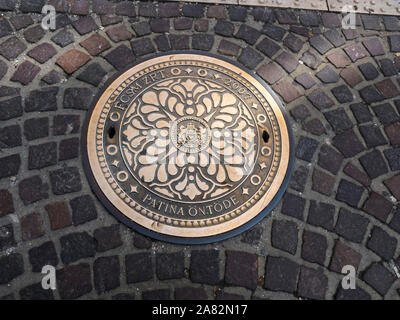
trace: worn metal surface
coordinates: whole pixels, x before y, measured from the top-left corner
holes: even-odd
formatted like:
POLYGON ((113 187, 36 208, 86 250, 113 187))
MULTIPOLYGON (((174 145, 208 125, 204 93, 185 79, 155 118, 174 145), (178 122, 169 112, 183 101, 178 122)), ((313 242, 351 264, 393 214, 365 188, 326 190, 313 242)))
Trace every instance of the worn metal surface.
POLYGON ((342 12, 343 8, 347 6, 353 8, 354 12, 361 13, 379 14, 392 15, 400 15, 400 0, 339 0, 327 0, 328 5, 330 11, 342 12))
MULTIPOLYGON (((197 2, 213 4, 230 4, 254 6, 262 6, 280 8, 285 8, 304 9, 325 11, 338 12, 342 12, 343 8, 349 5, 353 12, 360 13, 395 15, 400 15, 400 0, 382 0, 384 1, 376 0, 212 0, 188 0, 185 2, 197 2)), ((170 1, 179 1, 177 0, 167 0, 170 1)))
POLYGON ((88 173, 97 194, 111 212, 127 224, 151 236, 168 241, 187 243, 201 243, 214 241, 234 235, 252 226, 268 213, 279 199, 287 183, 293 150, 292 142, 285 116, 278 100, 263 82, 248 72, 231 63, 212 56, 194 53, 178 53, 159 56, 141 63, 128 70, 109 85, 99 99, 93 110, 88 123, 85 152, 88 158, 88 173))

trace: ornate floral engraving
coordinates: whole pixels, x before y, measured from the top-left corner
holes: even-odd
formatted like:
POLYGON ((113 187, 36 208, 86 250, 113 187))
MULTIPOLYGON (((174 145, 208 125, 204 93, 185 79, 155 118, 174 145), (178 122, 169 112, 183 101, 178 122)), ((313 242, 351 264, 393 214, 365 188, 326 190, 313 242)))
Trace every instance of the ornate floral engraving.
POLYGON ((126 163, 137 180, 167 198, 182 201, 196 201, 209 200, 226 193, 239 184, 253 168, 256 154, 258 140, 255 122, 247 107, 233 94, 219 84, 205 79, 183 77, 179 79, 170 79, 149 87, 145 92, 135 99, 125 113, 121 129, 121 144, 126 163))

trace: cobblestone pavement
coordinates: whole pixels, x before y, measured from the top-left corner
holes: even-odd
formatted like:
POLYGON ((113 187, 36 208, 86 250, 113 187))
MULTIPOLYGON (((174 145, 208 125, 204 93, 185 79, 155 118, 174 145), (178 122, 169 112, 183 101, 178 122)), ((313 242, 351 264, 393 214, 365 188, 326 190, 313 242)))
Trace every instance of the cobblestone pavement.
POLYGON ((44 32, 39 23, 44 0, 0 0, 0 149, 0 297, 7 299, 188 299, 400 299, 400 285, 394 265, 400 266, 400 91, 400 26, 398 16, 357 15, 357 30, 342 30, 340 15, 322 12, 281 10, 237 6, 92 0, 61 0, 47 1, 57 7, 57 30, 44 32), (289 112, 296 139, 296 166, 289 188, 281 202, 271 214, 251 230, 227 241, 201 246, 178 246, 148 239, 122 225, 105 210, 92 192, 83 171, 79 147, 81 128, 92 99, 106 79, 129 64, 158 52, 188 49, 202 50, 226 56, 255 71, 279 94, 289 112), (46 263, 57 267, 57 291, 41 289, 41 269, 46 263), (353 264, 357 270, 357 290, 341 290, 342 265, 353 264))

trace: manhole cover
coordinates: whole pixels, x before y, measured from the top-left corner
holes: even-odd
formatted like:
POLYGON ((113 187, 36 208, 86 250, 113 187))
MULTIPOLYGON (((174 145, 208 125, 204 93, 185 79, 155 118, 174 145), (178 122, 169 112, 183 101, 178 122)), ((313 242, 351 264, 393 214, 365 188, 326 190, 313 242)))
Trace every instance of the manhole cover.
POLYGON ((231 62, 214 56, 192 53, 177 53, 159 56, 136 65, 111 82, 99 98, 88 119, 84 140, 84 150, 85 166, 91 185, 108 210, 124 223, 145 234, 158 239, 179 243, 205 243, 227 238, 247 229, 262 219, 276 204, 286 187, 292 165, 293 146, 289 127, 279 101, 269 88, 262 80, 231 62))

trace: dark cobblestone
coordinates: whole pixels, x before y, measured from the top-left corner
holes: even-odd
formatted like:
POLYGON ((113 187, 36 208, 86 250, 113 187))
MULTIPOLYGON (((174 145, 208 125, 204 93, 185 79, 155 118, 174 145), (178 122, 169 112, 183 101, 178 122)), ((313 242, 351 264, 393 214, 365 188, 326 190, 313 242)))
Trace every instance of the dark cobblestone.
POLYGON ((257 65, 263 61, 263 56, 258 53, 254 50, 248 47, 247 47, 243 49, 238 59, 238 61, 242 63, 245 66, 250 69, 254 69, 257 65))
POLYGON ((39 72, 40 72, 41 68, 28 61, 25 61, 18 67, 11 78, 11 81, 18 82, 19 82, 24 85, 27 85, 32 82, 39 72))
POLYGON ((374 288, 376 291, 382 295, 385 295, 394 281, 395 281, 394 275, 382 265, 378 263, 374 263, 366 270, 363 276, 364 281, 374 288))
POLYGON ((343 170, 343 172, 347 175, 351 177, 362 184, 367 187, 370 185, 371 181, 367 174, 363 171, 350 162, 348 163, 347 163, 343 170))
POLYGON ((397 240, 395 238, 390 236, 387 232, 380 228, 375 226, 372 230, 370 237, 367 243, 367 247, 374 252, 380 256, 385 260, 390 260, 393 256, 396 249, 397 244, 397 240))
POLYGON ((18 253, 12 253, 11 255, 5 256, 0 257, 0 284, 6 284, 24 273, 24 267, 22 255, 18 253))
POLYGON ((157 289, 159 290, 144 291, 142 294, 142 299, 145 300, 170 300, 170 290, 168 289, 157 289))
POLYGON ((353 124, 347 114, 344 108, 340 108, 332 111, 325 112, 324 115, 336 133, 340 133, 348 130, 352 128, 353 124))
POLYGON ((358 205, 364 191, 364 188, 361 187, 353 183, 343 179, 340 182, 337 192, 336 197, 337 200, 344 202, 351 206, 356 207, 358 207, 358 205))
POLYGON ((127 255, 125 258, 126 275, 127 283, 135 283, 149 280, 153 279, 153 273, 154 275, 152 258, 150 253, 142 252, 144 253, 138 253, 127 255))
POLYGON ((169 35, 169 39, 172 49, 177 50, 186 50, 190 48, 189 43, 189 36, 185 35, 169 35))
POLYGON ((384 153, 385 157, 387 160, 389 164, 389 166, 392 171, 395 171, 400 170, 400 148, 392 148, 394 149, 385 150, 384 153))
POLYGON ((336 233, 337 233, 344 238, 352 242, 361 243, 364 237, 369 221, 368 219, 363 217, 360 215, 351 212, 343 208, 341 208, 339 212, 338 219, 335 228, 336 233))
POLYGON ((353 157, 364 150, 364 147, 356 135, 353 130, 349 130, 335 136, 332 140, 334 146, 347 158, 353 157))
POLYGON ((206 34, 194 34, 192 38, 192 48, 196 50, 200 50, 207 51, 211 50, 212 47, 214 42, 214 37, 210 35, 206 34))
POLYGON ((46 143, 34 146, 29 146, 29 160, 28 169, 31 170, 36 169, 40 169, 57 164, 57 144, 54 142, 46 143))
POLYGON ((53 242, 49 241, 37 247, 33 248, 29 250, 29 262, 31 263, 33 272, 41 272, 43 267, 46 265, 50 265, 56 267, 59 261, 55 247, 53 242))
POLYGON ((327 38, 329 42, 331 42, 335 47, 339 47, 345 44, 345 40, 341 33, 337 30, 335 29, 330 29, 323 34, 325 38, 327 38))
POLYGON ((24 179, 18 184, 19 191, 19 195, 25 206, 41 200, 48 198, 48 185, 44 183, 39 175, 37 175, 32 177, 24 179))
POLYGON ((347 57, 346 55, 341 52, 343 51, 337 51, 330 54, 327 57, 330 62, 337 68, 343 68, 351 64, 351 62, 347 57))
POLYGON ((392 176, 392 177, 384 181, 384 183, 388 188, 393 195, 398 199, 400 198, 400 174, 398 175, 392 176))
POLYGON ((310 205, 307 222, 313 225, 322 227, 330 231, 334 229, 335 210, 335 206, 327 203, 319 202, 312 200, 310 205))
POLYGON ((344 79, 349 86, 354 87, 363 81, 363 80, 360 74, 352 67, 348 67, 340 72, 340 76, 344 79))
POLYGON ((51 229, 54 230, 61 229, 72 225, 71 215, 68 207, 66 203, 64 202, 53 202, 55 203, 47 204, 45 207, 46 211, 47 211, 50 223, 51 229))
MULTIPOLYGON (((135 300, 135 296, 134 294, 126 293, 122 293, 115 295, 110 299, 115 300, 135 300)), ((142 297, 143 301, 144 300, 146 299, 142 297)), ((161 300, 163 300, 162 298, 161 300)), ((144 295, 144 292, 143 293, 144 295)))
POLYGON ((6 190, 0 190, 0 217, 7 215, 14 212, 14 204, 12 196, 10 192, 6 190))
POLYGON ((25 112, 48 111, 52 111, 57 110, 57 94, 59 90, 58 87, 50 87, 41 90, 37 90, 31 91, 26 99, 25 104, 25 112))
POLYGON ((29 56, 37 61, 42 64, 46 62, 58 53, 57 52, 56 50, 51 44, 47 43, 43 43, 31 50, 27 53, 28 55, 29 56))
POLYGON ((69 193, 76 192, 80 191, 82 187, 78 168, 74 167, 64 167, 66 168, 50 171, 50 179, 52 190, 55 195, 61 195, 69 193))
POLYGON ((283 200, 281 212, 286 215, 294 217, 300 220, 303 220, 305 206, 306 202, 303 198, 287 192, 284 197, 283 200))
POLYGON ((2 43, 0 45, 0 54, 4 57, 9 60, 12 60, 18 57, 21 53, 27 49, 27 47, 24 42, 23 42, 19 39, 17 37, 13 36, 2 43))
POLYGON ((367 292, 359 287, 357 287, 353 290, 348 290, 344 289, 340 286, 338 286, 338 288, 337 292, 335 296, 335 299, 340 300, 353 300, 351 301, 358 300, 371 300, 371 295, 367 293, 367 292))
POLYGON ((118 256, 111 256, 109 257, 100 257, 95 260, 93 264, 93 268, 94 286, 98 294, 110 291, 120 286, 120 265, 118 256))
POLYGON ((71 24, 80 35, 84 35, 88 33, 97 29, 98 29, 98 26, 92 17, 88 16, 87 16, 80 18, 76 21, 71 24))
POLYGON ((176 279, 182 278, 184 275, 184 257, 183 252, 177 252, 173 253, 160 253, 156 255, 156 273, 159 280, 176 279))
POLYGON ((74 198, 70 200, 70 204, 72 211, 72 219, 74 226, 79 225, 95 219, 97 218, 97 212, 92 197, 88 195, 85 195, 74 198))
POLYGON ((0 129, 0 148, 4 149, 7 148, 11 148, 15 147, 20 146, 22 145, 21 132, 20 126, 18 125, 11 125, 13 126, 9 126, 1 128, 0 129))
POLYGON ((64 95, 63 107, 66 109, 71 109, 86 110, 89 108, 92 101, 93 96, 93 92, 91 89, 87 88, 69 88, 65 90, 64 95))
POLYGON ((320 35, 318 35, 316 36, 311 38, 310 41, 311 46, 317 50, 320 54, 324 54, 328 52, 329 50, 333 48, 332 44, 331 44, 320 35))
POLYGON ((297 82, 302 85, 305 89, 309 89, 313 87, 316 83, 314 79, 307 73, 303 73, 295 78, 296 82, 297 82))
POLYGON ((289 186, 290 188, 300 192, 304 191, 308 176, 309 172, 308 168, 304 166, 300 166, 293 172, 292 177, 289 186))
POLYGON ((272 246, 279 249, 287 252, 294 255, 297 249, 298 233, 298 228, 296 224, 292 222, 288 221, 280 220, 274 220, 272 226, 271 239, 272 237, 272 246))
POLYGON ((320 234, 313 232, 305 230, 303 233, 302 256, 303 259, 313 263, 317 263, 323 265, 325 260, 327 247, 327 242, 326 237, 320 234))
POLYGON ((93 238, 86 232, 77 232, 60 237, 61 251, 60 256, 64 264, 69 264, 84 258, 91 257, 95 255, 96 248, 96 244, 93 238))
POLYGON ((298 64, 299 64, 297 59, 291 54, 285 51, 283 51, 280 55, 275 58, 275 61, 278 63, 289 73, 293 72, 297 68, 298 64))
POLYGON ((21 165, 21 159, 19 155, 20 154, 15 154, 13 155, 12 155, 0 158, 0 179, 2 178, 14 176, 18 173, 21 165))
POLYGON ((224 39, 222 39, 219 45, 218 52, 224 55, 231 56, 238 56, 240 48, 241 47, 231 42, 224 39))
POLYGON ((51 39, 53 42, 61 47, 65 47, 70 44, 74 42, 74 35, 70 32, 66 30, 62 30, 52 37, 51 39))
POLYGON ((321 121, 318 119, 316 118, 309 121, 304 124, 304 130, 311 133, 312 134, 320 136, 321 135, 325 133, 326 133, 325 128, 321 121))
POLYGON ((96 241, 96 249, 98 252, 102 252, 110 250, 119 247, 123 244, 120 233, 120 226, 117 224, 107 227, 103 227, 95 230, 93 236, 96 241))
MULTIPOLYGON (((228 8, 228 12, 230 20, 235 21, 239 21, 244 22, 246 18, 247 12, 247 8, 243 6, 229 6, 228 8)), ((265 17, 269 19, 270 14, 269 13, 270 11, 263 8, 256 8, 252 10, 252 14, 253 14, 255 20, 259 20, 264 21, 265 17)))
POLYGON ((63 269, 57 270, 56 276, 57 282, 57 286, 61 299, 69 300, 78 298, 92 291, 90 264, 85 263, 64 267, 63 269))
POLYGON ((169 31, 170 27, 170 23, 168 19, 153 19, 151 20, 150 21, 150 27, 153 33, 164 33, 169 31))
POLYGON ((139 37, 150 34, 151 32, 150 24, 146 22, 140 22, 133 25, 133 29, 138 37, 139 37))
POLYGON ((314 169, 312 179, 312 190, 313 190, 322 194, 329 196, 332 194, 335 182, 335 177, 323 171, 316 169, 314 169))
POLYGON ((316 77, 318 77, 322 82, 327 83, 334 83, 338 81, 339 80, 339 76, 338 75, 330 66, 327 66, 323 68, 323 69, 316 73, 316 77))
POLYGON ((321 271, 302 266, 300 272, 299 282, 298 287, 298 292, 299 296, 304 297, 310 299, 318 299, 316 300, 324 299, 328 284, 328 279, 321 271))
POLYGON ((235 35, 235 37, 243 40, 247 43, 251 45, 254 45, 257 41, 261 34, 259 31, 252 27, 248 25, 244 24, 242 24, 239 29, 235 35))
POLYGON ((152 241, 148 238, 138 233, 135 233, 133 241, 135 247, 139 249, 148 249, 152 247, 152 241))
POLYGON ((40 213, 35 212, 30 214, 26 215, 20 219, 21 231, 23 241, 24 240, 30 240, 38 238, 44 235, 44 230, 43 221, 41 217, 40 213))
POLYGON ((12 224, 10 224, 6 225, 0 226, 0 250, 4 250, 8 248, 12 247, 16 245, 16 243, 14 235, 14 229, 12 224))
POLYGON ((381 131, 379 127, 374 125, 366 125, 364 126, 360 126, 359 128, 360 132, 364 139, 368 148, 371 148, 382 145, 385 145, 387 142, 381 131))
POLYGON ((214 285, 220 281, 219 270, 220 270, 219 265, 220 258, 219 257, 219 252, 216 250, 194 250, 191 252, 190 269, 190 278, 192 282, 199 283, 214 285))
POLYGON ((359 266, 362 257, 361 254, 356 251, 350 247, 346 245, 340 241, 337 241, 335 245, 331 261, 330 262, 329 269, 333 271, 338 273, 342 273, 343 266, 349 265, 353 266, 357 270, 359 266))
POLYGON ((316 140, 309 138, 305 137, 301 137, 297 145, 296 150, 296 157, 302 160, 309 162, 311 162, 314 155, 318 147, 318 143, 316 140))
POLYGON ((383 125, 386 125, 391 123, 398 122, 400 119, 396 112, 390 103, 386 103, 379 105, 375 106, 372 108, 379 120, 383 125))
POLYGON ((332 107, 334 104, 333 100, 321 89, 316 89, 308 95, 307 96, 307 97, 315 107, 319 110, 326 109, 332 107))
POLYGON ((257 245, 260 243, 263 231, 263 228, 261 227, 254 227, 243 233, 242 237, 241 242, 246 243, 250 245, 257 245))
POLYGON ((158 15, 161 17, 165 18, 176 17, 180 15, 179 6, 179 4, 177 3, 159 3, 158 6, 158 15))
POLYGON ((258 278, 258 268, 257 255, 245 252, 233 251, 226 251, 226 262, 225 277, 225 281, 228 285, 241 286, 247 288, 251 290, 255 290, 257 286, 258 278))
POLYGON ((297 285, 297 281, 300 269, 299 265, 293 261, 282 257, 278 257, 268 256, 266 263, 265 277, 264 288, 268 290, 275 291, 281 291, 291 293, 295 293, 297 285))
POLYGON ((279 41, 281 41, 286 33, 286 30, 278 26, 273 25, 265 24, 261 32, 263 33, 274 40, 279 41))
POLYGON ((367 173, 370 178, 373 179, 388 172, 388 169, 383 157, 380 151, 376 150, 373 151, 368 153, 359 158, 361 164, 367 173))
MULTIPOLYGON (((49 135, 49 118, 45 117, 41 118, 35 118, 29 119, 24 122, 24 135, 26 139, 30 141, 46 137, 49 135)), ((15 132, 13 137, 17 136, 15 132)))
POLYGON ((37 283, 26 287, 20 290, 19 293, 22 301, 23 300, 54 300, 54 295, 52 290, 46 290, 42 288, 42 284, 41 283, 37 283))
POLYGON ((343 156, 328 145, 323 145, 320 150, 319 156, 318 159, 318 165, 335 175, 337 174, 343 162, 343 156))
POLYGON ((204 289, 205 288, 197 287, 183 287, 179 288, 175 288, 175 300, 205 300, 207 299, 207 295, 204 289))
POLYGON ((71 74, 73 73, 88 62, 90 60, 90 56, 83 52, 79 50, 75 49, 71 49, 58 58, 56 62, 67 74, 71 74))
POLYGON ((382 95, 375 87, 371 86, 367 86, 359 91, 360 94, 366 103, 370 104, 376 102, 378 102, 384 100, 384 98, 382 95))

